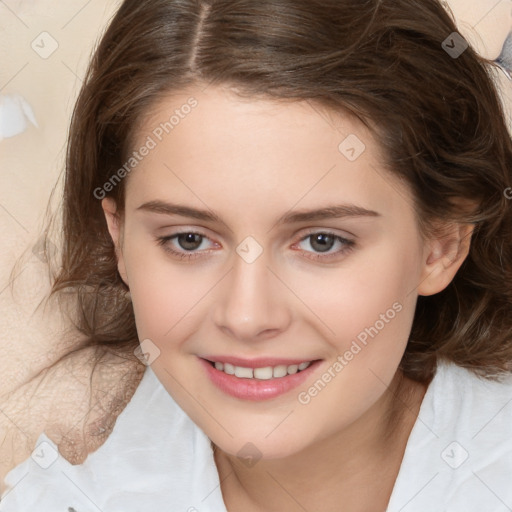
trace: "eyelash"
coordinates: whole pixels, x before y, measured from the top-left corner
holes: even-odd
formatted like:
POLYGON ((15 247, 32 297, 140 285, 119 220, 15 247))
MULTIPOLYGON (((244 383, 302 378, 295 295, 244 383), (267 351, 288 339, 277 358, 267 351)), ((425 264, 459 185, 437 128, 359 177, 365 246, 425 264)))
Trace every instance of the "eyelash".
MULTIPOLYGON (((311 256, 306 256, 306 258, 318 261, 319 260, 329 260, 345 254, 353 250, 355 243, 354 241, 342 237, 328 230, 322 230, 318 231, 311 231, 300 239, 297 244, 306 240, 313 235, 323 234, 333 237, 335 241, 341 242, 344 246, 341 250, 325 255, 321 253, 313 253, 306 251, 309 254, 314 254, 311 256)), ((167 243, 181 235, 190 234, 198 235, 204 239, 208 239, 208 237, 202 233, 194 231, 183 231, 170 236, 158 237, 154 238, 158 246, 162 246, 165 252, 169 253, 174 257, 176 257, 182 260, 192 260, 201 257, 199 252, 181 252, 171 248, 167 243)))

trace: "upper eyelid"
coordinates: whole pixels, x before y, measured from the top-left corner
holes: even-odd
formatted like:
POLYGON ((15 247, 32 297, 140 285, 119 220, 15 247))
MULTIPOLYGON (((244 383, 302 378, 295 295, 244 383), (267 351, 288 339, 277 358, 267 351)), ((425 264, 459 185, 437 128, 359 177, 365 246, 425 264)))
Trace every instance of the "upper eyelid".
MULTIPOLYGON (((295 245, 303 241, 313 234, 321 233, 330 234, 337 239, 341 239, 354 243, 355 241, 350 236, 346 236, 342 234, 336 233, 335 230, 327 228, 309 228, 300 235, 297 235, 297 240, 292 244, 295 245)), ((198 230, 190 228, 192 229, 181 229, 181 230, 169 235, 163 235, 159 238, 172 239, 176 239, 179 235, 193 233, 205 238, 218 245, 219 244, 208 235, 198 230)), ((203 252, 201 251, 190 251, 193 252, 203 252)), ((207 249, 203 251, 207 251, 207 249)))
POLYGON ((349 232, 344 232, 348 234, 339 233, 336 229, 328 228, 307 228, 305 232, 300 236, 300 240, 313 234, 320 233, 327 233, 332 235, 338 237, 348 240, 356 239, 357 237, 349 232))
MULTIPOLYGON (((335 236, 349 240, 358 238, 358 236, 345 230, 340 230, 343 232, 339 234, 339 228, 323 227, 325 228, 316 227, 311 228, 301 228, 292 238, 300 237, 300 240, 312 234, 319 233, 331 233, 335 236)), ((205 232, 207 228, 184 227, 180 226, 179 231, 166 235, 159 235, 163 238, 170 238, 182 234, 194 233, 212 240, 214 239, 205 232)))

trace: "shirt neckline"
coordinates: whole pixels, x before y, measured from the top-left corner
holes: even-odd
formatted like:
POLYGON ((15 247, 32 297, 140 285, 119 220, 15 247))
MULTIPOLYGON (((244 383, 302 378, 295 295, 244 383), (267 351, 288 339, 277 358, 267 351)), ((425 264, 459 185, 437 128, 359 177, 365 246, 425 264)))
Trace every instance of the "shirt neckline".
POLYGON ((452 362, 438 357, 436 363, 435 372, 430 382, 424 395, 415 421, 408 437, 400 465, 387 506, 386 512, 390 511, 390 506, 395 504, 397 498, 403 491, 403 482, 408 476, 404 473, 410 467, 408 463, 410 455, 420 442, 424 441, 425 429, 436 431, 438 417, 433 413, 432 408, 435 407, 435 401, 437 398, 437 388, 442 387, 442 382, 445 377, 445 373, 451 365, 455 365, 452 362), (423 418, 430 418, 433 423, 429 426, 425 426, 423 418))
MULTIPOLYGON (((93 465, 96 459, 101 459, 104 453, 108 451, 111 445, 116 442, 116 426, 118 434, 120 424, 125 422, 127 417, 131 415, 133 410, 140 406, 139 402, 147 400, 148 389, 155 387, 155 383, 161 383, 150 367, 146 366, 144 373, 132 396, 125 407, 117 417, 113 429, 107 439, 98 449, 89 453, 84 461, 79 464, 73 464, 60 454, 55 469, 64 467, 73 468, 89 465, 93 465)), ((407 455, 411 452, 418 441, 417 437, 421 434, 421 417, 428 410, 432 408, 435 397, 435 390, 439 385, 447 363, 438 359, 435 373, 425 393, 416 419, 408 438, 399 470, 393 488, 388 505, 396 494, 401 483, 404 463, 407 455)), ((4 483, 9 478, 13 479, 26 465, 31 463, 32 453, 25 460, 9 471, 4 478, 4 483)), ((44 440, 58 451, 57 445, 43 431, 38 438, 34 447, 33 453, 44 440)), ((220 486, 218 471, 215 467, 217 482, 220 486)), ((213 450, 209 443, 210 454, 213 462, 213 450)), ((194 424, 194 428, 200 428, 194 424)))

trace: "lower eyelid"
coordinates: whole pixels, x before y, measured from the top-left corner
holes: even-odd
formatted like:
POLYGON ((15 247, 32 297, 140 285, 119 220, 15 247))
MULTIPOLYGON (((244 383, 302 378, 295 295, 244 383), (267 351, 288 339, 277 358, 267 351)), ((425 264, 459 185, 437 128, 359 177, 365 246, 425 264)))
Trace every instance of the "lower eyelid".
MULTIPOLYGON (((353 248, 355 242, 340 235, 326 231, 314 231, 303 236, 296 242, 292 246, 293 248, 313 235, 318 234, 323 234, 332 236, 337 241, 341 242, 343 247, 337 251, 326 253, 327 254, 299 249, 308 254, 312 255, 315 260, 321 258, 325 259, 342 255, 347 251, 353 248)), ((195 234, 200 236, 204 240, 209 240, 213 244, 219 246, 219 244, 213 241, 206 235, 192 231, 187 231, 183 232, 179 232, 168 236, 156 237, 157 244, 163 247, 165 251, 181 256, 193 258, 196 254, 198 258, 203 253, 208 253, 212 251, 209 249, 187 251, 183 249, 176 249, 171 245, 170 247, 166 247, 167 244, 176 239, 179 235, 188 234, 195 234)))
MULTIPOLYGON (((342 237, 336 236, 337 241, 341 242, 341 246, 338 250, 332 251, 331 247, 328 252, 323 253, 319 252, 311 251, 299 248, 299 250, 306 254, 305 258, 316 260, 322 260, 326 261, 330 259, 334 259, 342 257, 348 252, 354 249, 355 244, 353 241, 346 239, 342 237)), ((293 247, 297 246, 301 242, 308 238, 308 236, 296 243, 293 247)))
POLYGON ((295 245, 304 241, 315 235, 321 234, 330 236, 335 239, 334 240, 342 243, 343 245, 350 246, 354 245, 355 242, 343 236, 335 234, 335 233, 319 231, 317 232, 313 232, 309 233, 301 238, 299 241, 294 244, 295 245))

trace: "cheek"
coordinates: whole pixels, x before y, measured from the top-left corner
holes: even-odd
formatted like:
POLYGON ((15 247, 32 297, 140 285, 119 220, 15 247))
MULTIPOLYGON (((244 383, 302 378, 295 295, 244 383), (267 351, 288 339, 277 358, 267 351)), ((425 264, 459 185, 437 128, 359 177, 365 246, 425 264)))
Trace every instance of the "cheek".
POLYGON ((382 342, 396 340, 399 350, 403 345, 400 340, 406 338, 410 329, 416 300, 414 290, 418 284, 420 255, 419 246, 403 250, 404 244, 389 239, 374 246, 369 250, 363 250, 359 254, 355 253, 342 264, 339 269, 331 270, 321 275, 311 274, 296 282, 302 284, 296 288, 297 292, 318 315, 327 329, 323 332, 340 353, 349 349, 352 340, 359 339, 364 347, 364 342, 376 338, 377 334, 382 342))
POLYGON ((304 405, 302 411, 306 417, 321 418, 325 432, 336 432, 342 425, 349 424, 362 415, 379 399, 392 381, 406 346, 414 316, 416 296, 413 290, 417 284, 419 254, 414 247, 405 254, 397 243, 382 244, 378 250, 360 259, 349 272, 342 272, 339 279, 333 278, 337 286, 327 294, 316 296, 315 307, 323 313, 322 319, 335 332, 324 338, 330 343, 332 355, 320 379, 328 384, 316 381, 303 388, 299 400, 304 405), (332 410, 338 411, 335 419, 328 414, 332 410))
MULTIPOLYGON (((357 354, 358 365, 368 366, 383 361, 383 354, 399 354, 409 333, 415 306, 415 294, 411 293, 417 285, 418 273, 419 246, 412 246, 410 234, 406 233, 401 237, 383 237, 382 241, 365 250, 355 251, 336 267, 306 266, 299 269, 291 265, 276 270, 301 301, 295 300, 289 291, 283 290, 281 307, 290 308, 290 315, 296 317, 298 322, 308 323, 321 339, 327 340, 330 346, 320 352, 340 355, 351 349, 352 342, 357 341, 362 350, 357 354)), ((153 338, 162 350, 175 350, 209 318, 207 309, 212 306, 212 297, 208 294, 216 294, 221 271, 218 267, 176 261, 166 256, 163 250, 150 240, 142 241, 133 236, 126 238, 124 257, 129 281, 139 339, 153 338)), ((218 305, 223 297, 215 296, 218 305)))
POLYGON ((178 329, 197 321, 200 300, 213 285, 213 279, 208 279, 208 274, 187 270, 186 263, 178 264, 166 256, 162 248, 158 247, 153 242, 148 240, 138 243, 136 237, 127 241, 124 252, 125 267, 127 272, 139 339, 147 338, 154 339, 156 343, 164 343, 173 337, 178 329))
POLYGON ((249 437, 266 453, 281 456, 299 450, 308 439, 319 439, 350 424, 367 411, 382 395, 394 376, 407 340, 414 312, 416 281, 418 277, 418 250, 407 243, 407 237, 388 239, 367 250, 355 253, 337 268, 303 267, 283 266, 275 270, 295 294, 284 288, 279 296, 279 307, 287 308, 294 321, 290 328, 308 335, 304 343, 314 343, 321 356, 329 357, 331 370, 330 381, 324 388, 313 381, 296 390, 292 399, 293 417, 268 439, 269 430, 282 422, 282 408, 274 408, 256 420, 250 409, 245 411, 229 406, 229 402, 219 402, 214 421, 197 404, 197 400, 209 407, 218 400, 218 395, 203 381, 190 378, 196 366, 193 355, 193 339, 200 339, 202 333, 212 334, 215 328, 208 313, 213 306, 226 298, 216 286, 223 273, 218 267, 182 264, 167 259, 160 248, 155 249, 150 243, 127 242, 125 256, 139 339, 151 338, 161 351, 161 356, 152 367, 169 392, 192 419, 224 450, 235 454, 249 437), (236 438, 228 439, 218 423, 231 426, 236 438), (332 367, 336 361, 344 368, 339 372, 332 367), (307 405, 298 397, 310 399, 307 405))

